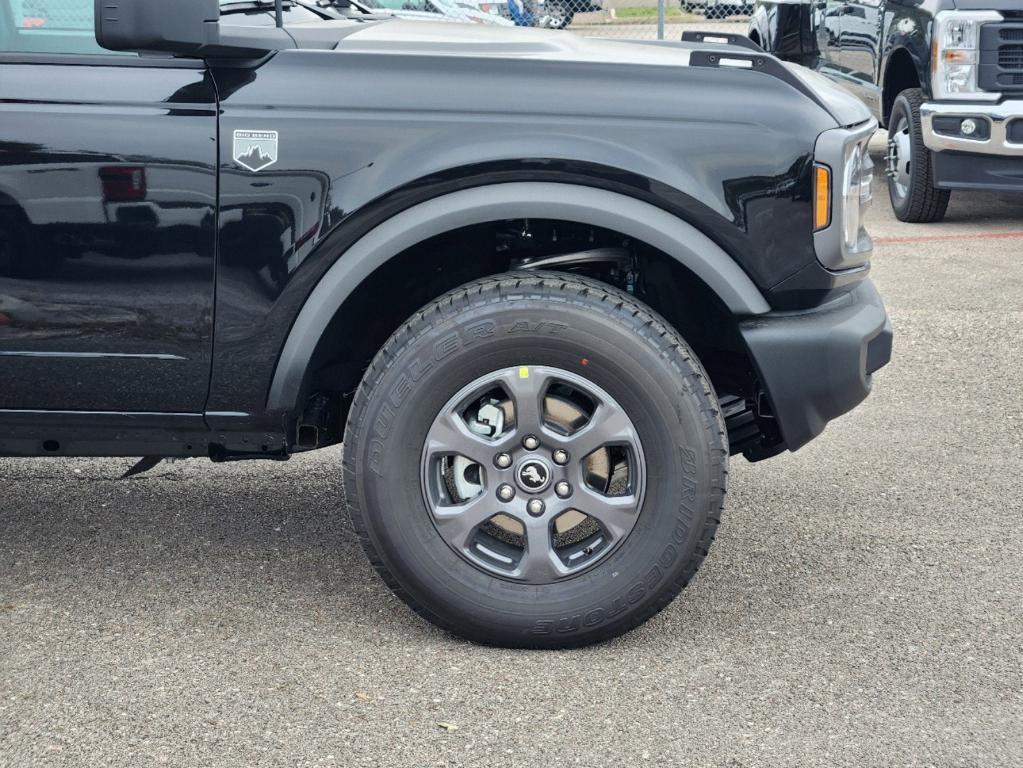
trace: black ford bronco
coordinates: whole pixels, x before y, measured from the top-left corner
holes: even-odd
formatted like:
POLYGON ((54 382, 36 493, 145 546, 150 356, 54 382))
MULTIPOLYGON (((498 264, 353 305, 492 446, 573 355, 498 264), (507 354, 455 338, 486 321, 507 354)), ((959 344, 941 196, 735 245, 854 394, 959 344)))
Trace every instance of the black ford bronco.
POLYGON ((889 133, 887 161, 888 190, 897 218, 912 222, 936 222, 944 218, 952 189, 1023 192, 1023 2, 1019 0, 757 0, 749 32, 750 39, 777 56, 815 69, 862 98, 889 133))
POLYGON ((634 627, 664 607, 693 576, 710 547, 722 510, 730 453, 758 460, 801 447, 868 395, 872 373, 889 361, 892 330, 868 273, 872 243, 862 224, 872 178, 865 148, 876 124, 862 104, 822 78, 720 36, 658 45, 591 41, 567 33, 358 18, 283 22, 288 4, 202 0, 96 0, 95 5, 58 0, 0 0, 0 454, 8 456, 208 457, 213 460, 277 459, 344 441, 343 474, 352 521, 375 566, 402 599, 435 624, 477 641, 511 646, 560 647, 595 642, 634 627))

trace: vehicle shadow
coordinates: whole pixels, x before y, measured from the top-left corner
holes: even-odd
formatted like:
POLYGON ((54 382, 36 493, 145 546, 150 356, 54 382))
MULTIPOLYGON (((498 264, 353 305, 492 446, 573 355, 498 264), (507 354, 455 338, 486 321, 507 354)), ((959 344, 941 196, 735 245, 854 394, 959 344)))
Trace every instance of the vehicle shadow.
MULTIPOLYGON (((0 548, 0 594, 6 595, 0 613, 23 610, 29 630, 33 613, 55 603, 64 606, 75 619, 110 627, 152 622, 178 633, 183 624, 215 633, 226 630, 250 634, 303 631, 339 642, 464 644, 423 621, 393 596, 369 564, 348 519, 340 474, 341 448, 294 457, 289 463, 251 462, 215 466, 204 460, 166 461, 143 475, 121 480, 132 459, 3 460, 7 484, 0 516, 3 539, 0 548)), ((735 581, 714 561, 723 556, 719 550, 683 596, 646 627, 614 642, 638 646, 657 641, 668 625, 690 634, 743 590, 741 584, 721 585, 720 580, 735 581)), ((746 545, 756 545, 747 532, 746 545)))
POLYGON ((324 631, 389 637, 444 636, 403 608, 369 565, 347 517, 340 476, 340 450, 300 457, 286 463, 261 462, 215 466, 204 460, 167 461, 139 477, 120 479, 132 459, 4 460, 7 483, 0 515, 3 538, 0 547, 0 589, 7 611, 60 602, 101 622, 130 623, 155 612, 199 622, 272 625, 282 629, 322 622, 324 631))

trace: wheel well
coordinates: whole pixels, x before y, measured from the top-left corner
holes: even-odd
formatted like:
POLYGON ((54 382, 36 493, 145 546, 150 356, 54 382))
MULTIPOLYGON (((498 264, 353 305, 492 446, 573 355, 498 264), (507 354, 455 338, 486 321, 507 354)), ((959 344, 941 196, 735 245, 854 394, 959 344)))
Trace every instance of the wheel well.
POLYGON ((906 49, 899 49, 891 53, 885 73, 882 99, 882 122, 886 127, 888 122, 895 99, 903 90, 920 87, 920 81, 915 64, 912 57, 906 49))
POLYGON ((339 440, 350 400, 372 358, 390 337, 412 314, 449 290, 476 279, 516 269, 544 268, 584 274, 632 293, 666 318, 691 345, 708 372, 719 395, 728 394, 752 404, 758 397, 756 376, 733 314, 703 281, 668 254, 614 231, 560 220, 518 220, 486 222, 456 229, 412 245, 377 269, 357 287, 334 316, 317 345, 309 365, 303 390, 310 403, 331 402, 330 412, 337 414, 335 438, 339 440), (550 260, 562 256, 572 257, 553 266, 550 260))

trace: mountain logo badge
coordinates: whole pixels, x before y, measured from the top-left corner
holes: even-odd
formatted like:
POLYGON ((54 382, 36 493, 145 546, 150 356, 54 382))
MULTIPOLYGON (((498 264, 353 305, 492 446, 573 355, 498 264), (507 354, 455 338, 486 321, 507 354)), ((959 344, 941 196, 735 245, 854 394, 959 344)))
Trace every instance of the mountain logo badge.
POLYGON ((233 158, 236 163, 250 171, 257 172, 264 169, 277 162, 278 158, 278 131, 235 130, 233 136, 233 158))

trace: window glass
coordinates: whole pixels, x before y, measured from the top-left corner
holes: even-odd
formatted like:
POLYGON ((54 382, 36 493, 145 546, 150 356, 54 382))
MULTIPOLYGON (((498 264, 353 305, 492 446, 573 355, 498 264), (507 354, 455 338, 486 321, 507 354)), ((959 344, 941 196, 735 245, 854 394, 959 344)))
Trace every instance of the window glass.
POLYGON ((4 52, 87 54, 111 54, 112 52, 100 47, 95 39, 94 24, 94 0, 0 0, 0 21, 4 52))

